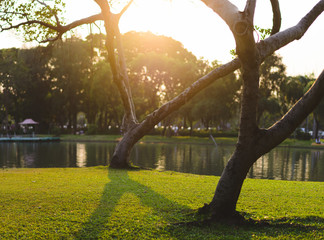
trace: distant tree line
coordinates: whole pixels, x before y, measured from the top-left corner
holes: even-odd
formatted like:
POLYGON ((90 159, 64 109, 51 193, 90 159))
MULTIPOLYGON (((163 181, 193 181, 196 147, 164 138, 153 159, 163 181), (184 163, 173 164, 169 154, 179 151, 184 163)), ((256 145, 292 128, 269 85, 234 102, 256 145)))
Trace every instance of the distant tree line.
MULTIPOLYGON (((10 131, 18 131, 17 124, 25 118, 32 118, 40 123, 37 131, 43 133, 75 133, 79 130, 85 131, 90 134, 111 133, 119 133, 119 129, 122 124, 123 108, 118 91, 113 81, 108 62, 103 60, 108 57, 104 44, 105 37, 101 34, 91 34, 84 40, 73 38, 51 43, 46 47, 37 47, 29 49, 19 49, 13 48, 0 50, 0 114, 1 134, 10 131)), ((198 59, 180 43, 168 37, 159 36, 149 33, 130 32, 123 35, 123 42, 126 56, 131 88, 133 93, 137 117, 141 120, 152 111, 173 98, 196 80, 218 66, 218 61, 210 63, 202 59, 198 59)), ((170 133, 192 135, 194 127, 204 129, 206 135, 212 129, 235 132, 238 126, 237 119, 240 110, 241 78, 240 71, 229 75, 213 84, 204 90, 191 100, 178 111, 164 119, 159 130, 153 130, 157 133, 166 135, 170 133)), ((295 101, 299 99, 314 81, 314 76, 305 76, 291 77, 285 75, 285 67, 280 56, 272 55, 261 65, 260 74, 260 88, 257 121, 261 127, 269 127, 270 123, 277 119, 292 106, 295 101)), ((318 130, 320 125, 324 118, 324 107, 323 102, 316 110, 306 126, 314 127, 314 131, 318 130)))

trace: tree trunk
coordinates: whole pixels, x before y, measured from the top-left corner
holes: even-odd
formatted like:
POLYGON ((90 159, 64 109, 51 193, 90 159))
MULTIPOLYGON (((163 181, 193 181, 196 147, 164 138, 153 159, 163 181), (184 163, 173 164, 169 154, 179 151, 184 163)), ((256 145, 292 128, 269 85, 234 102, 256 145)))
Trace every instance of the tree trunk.
POLYGON ((115 149, 114 153, 111 159, 110 160, 110 167, 113 168, 133 168, 130 158, 131 151, 133 147, 149 130, 153 128, 154 124, 152 127, 150 124, 148 128, 143 127, 143 125, 141 125, 137 124, 130 129, 128 131, 117 145, 115 149))
POLYGON ((131 151, 136 141, 134 143, 130 137, 127 133, 117 145, 115 149, 114 153, 110 161, 110 167, 113 168, 121 168, 126 169, 131 167, 130 156, 131 151))
POLYGON ((232 218, 236 216, 236 206, 241 190, 243 183, 250 168, 256 160, 250 156, 248 151, 240 152, 236 151, 231 158, 225 168, 218 183, 214 196, 211 202, 208 207, 208 211, 212 216, 215 220, 224 219, 232 218))
POLYGON ((313 139, 317 139, 318 137, 319 125, 318 127, 319 123, 319 122, 316 114, 314 112, 313 115, 313 137, 312 135, 313 139))

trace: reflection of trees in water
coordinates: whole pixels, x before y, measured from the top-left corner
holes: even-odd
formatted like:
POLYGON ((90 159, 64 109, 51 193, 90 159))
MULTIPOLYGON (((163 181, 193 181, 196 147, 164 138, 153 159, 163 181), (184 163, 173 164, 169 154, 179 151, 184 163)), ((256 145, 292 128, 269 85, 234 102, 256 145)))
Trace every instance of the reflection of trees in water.
MULTIPOLYGON (((114 150, 115 143, 88 143, 63 142, 59 143, 0 143, 0 167, 18 168, 23 167, 79 167, 86 166, 107 165, 108 161, 114 150)), ((215 175, 220 176, 225 166, 233 151, 233 146, 223 146, 188 144, 136 144, 131 155, 131 158, 134 164, 144 167, 206 175, 215 175)), ((289 180, 316 181, 324 181, 324 155, 322 150, 291 148, 286 148, 280 147, 263 156, 254 164, 247 177, 254 178, 280 179, 289 180)))
POLYGON ((141 165, 139 166, 154 168, 160 170, 167 170, 199 174, 210 175, 220 175, 232 152, 232 147, 221 148, 217 148, 213 145, 178 144, 137 144, 132 152, 131 157, 135 165, 141 165))
POLYGON ((312 181, 319 181, 320 179, 318 175, 319 172, 324 172, 318 168, 317 164, 320 160, 320 150, 303 149, 291 148, 278 148, 261 157, 253 166, 250 170, 248 177, 253 178, 280 179, 285 180, 312 181))
POLYGON ((17 155, 19 154, 16 148, 17 148, 17 146, 11 143, 0 143, 0 163, 2 168, 21 167, 20 162, 17 160, 19 159, 17 155))
MULTIPOLYGON (((312 151, 311 157, 310 170, 310 174, 309 175, 311 176, 309 180, 318 181, 324 181, 324 162, 323 158, 321 159, 321 151, 312 151), (323 174, 320 174, 321 173, 323 174)), ((323 153, 322 155, 323 157, 323 153)))

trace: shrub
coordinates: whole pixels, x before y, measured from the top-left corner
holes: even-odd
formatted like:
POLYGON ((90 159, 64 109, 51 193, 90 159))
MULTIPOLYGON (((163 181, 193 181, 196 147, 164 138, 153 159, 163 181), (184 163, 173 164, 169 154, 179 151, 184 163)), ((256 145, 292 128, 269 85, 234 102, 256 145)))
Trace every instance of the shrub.
POLYGON ((88 128, 86 132, 87 135, 94 135, 98 133, 98 126, 95 124, 90 124, 89 123, 88 128))
POLYGON ((296 139, 301 140, 309 140, 311 139, 311 135, 308 133, 304 132, 299 129, 298 128, 295 132, 295 135, 296 139))

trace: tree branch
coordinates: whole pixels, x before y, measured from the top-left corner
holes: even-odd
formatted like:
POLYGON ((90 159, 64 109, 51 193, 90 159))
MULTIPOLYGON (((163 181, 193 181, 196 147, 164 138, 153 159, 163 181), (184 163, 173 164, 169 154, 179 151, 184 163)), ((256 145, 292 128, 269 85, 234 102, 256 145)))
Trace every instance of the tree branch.
POLYGON ((277 50, 283 47, 289 43, 295 40, 299 40, 303 36, 310 26, 316 19, 324 10, 324 0, 321 0, 315 5, 311 11, 298 22, 298 24, 292 27, 273 35, 257 44, 262 59, 270 55, 277 50))
POLYGON ((271 35, 273 35, 279 31, 281 27, 281 13, 279 4, 278 0, 269 0, 271 1, 273 16, 273 26, 271 31, 271 35))
POLYGON ((247 0, 247 1, 244 12, 245 12, 246 16, 247 15, 250 22, 253 23, 254 16, 256 4, 256 0, 247 0))
POLYGON ((45 27, 53 30, 57 32, 58 33, 56 37, 50 39, 46 39, 40 42, 43 43, 60 39, 63 34, 72 29, 82 25, 85 24, 89 24, 99 20, 103 20, 103 17, 101 13, 100 14, 92 15, 92 16, 77 20, 69 24, 64 26, 60 25, 56 26, 48 23, 36 20, 32 20, 23 22, 16 25, 12 25, 8 27, 1 27, 1 31, 9 30, 12 29, 16 29, 24 25, 27 25, 38 24, 45 27))
POLYGON ((2 27, 1 25, 1 31, 4 31, 12 29, 16 29, 24 25, 27 25, 38 24, 47 28, 49 28, 53 30, 58 31, 59 27, 55 26, 51 24, 36 20, 32 20, 24 22, 14 25, 10 25, 9 27, 2 27))
POLYGON ((234 27, 234 25, 239 16, 238 16, 240 12, 239 11, 237 7, 229 1, 227 0, 217 0, 219 1, 211 0, 200 0, 203 2, 216 13, 223 19, 230 28, 231 29, 235 28, 234 27))
POLYGON ((77 20, 65 26, 61 26, 62 30, 60 31, 64 31, 64 33, 76 27, 80 26, 84 24, 88 24, 93 23, 96 21, 100 20, 104 20, 103 16, 100 12, 99 14, 92 15, 92 16, 77 20))
MULTIPOLYGON (((236 58, 230 62, 219 67, 213 70, 209 73, 195 82, 176 97, 156 110, 147 117, 140 125, 140 127, 147 128, 153 127, 174 111, 178 109, 185 103, 191 99, 200 91, 212 83, 238 69, 241 67, 240 61, 236 58)), ((259 43, 257 45, 260 55, 262 62, 268 56, 272 54, 277 50, 291 42, 302 37, 309 27, 324 10, 324 0, 321 0, 297 25, 274 35, 259 43)))
POLYGON ((58 17, 57 14, 55 14, 51 8, 51 7, 46 4, 44 4, 46 3, 39 0, 36 0, 37 2, 49 9, 51 13, 52 13, 56 20, 57 25, 60 26, 60 22, 58 17))
POLYGON ((125 113, 122 126, 123 132, 127 132, 127 130, 137 124, 137 120, 132 96, 128 81, 128 77, 125 63, 123 62, 125 61, 121 44, 120 34, 118 26, 119 19, 122 13, 125 12, 133 1, 130 1, 123 9, 119 15, 111 13, 109 5, 107 0, 95 0, 101 9, 103 17, 105 23, 106 35, 107 33, 106 42, 106 46, 108 53, 108 58, 113 76, 114 81, 119 90, 120 95, 123 103, 125 113), (117 59, 116 54, 119 54, 117 59), (117 52, 115 51, 117 48, 117 52))
POLYGON ((117 14, 119 19, 120 19, 120 18, 127 10, 134 1, 135 0, 130 0, 126 6, 122 9, 120 13, 117 14))
POLYGON ((274 147, 281 143, 285 139, 290 136, 293 132, 302 122, 315 108, 324 96, 324 69, 319 77, 314 83, 307 93, 290 109, 285 116, 266 131, 264 136, 259 140, 259 144, 261 148, 260 152, 257 154, 262 155, 269 151, 274 147))

